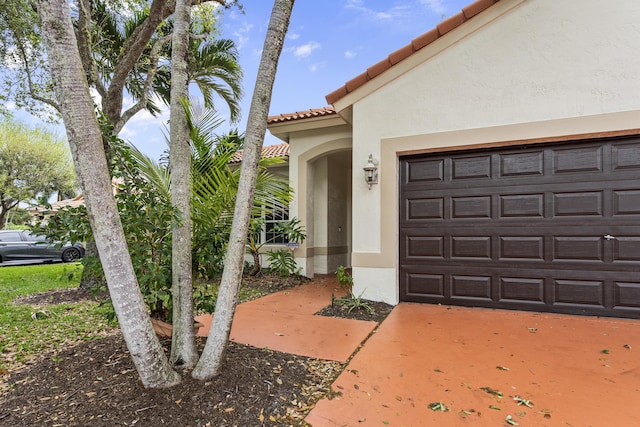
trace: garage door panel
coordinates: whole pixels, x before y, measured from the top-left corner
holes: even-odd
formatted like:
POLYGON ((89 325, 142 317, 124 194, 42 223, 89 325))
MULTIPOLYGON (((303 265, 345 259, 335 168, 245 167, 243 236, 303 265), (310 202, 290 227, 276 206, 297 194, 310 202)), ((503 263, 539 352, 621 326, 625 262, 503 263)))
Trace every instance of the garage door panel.
POLYGON ((569 193, 558 193, 554 194, 554 216, 603 216, 603 196, 602 192, 571 192, 569 193))
POLYGON ((600 146, 593 146, 591 147, 563 148, 552 150, 553 156, 553 170, 555 174, 583 172, 601 172, 603 169, 603 148, 600 146))
POLYGON ((599 236, 555 236, 554 242, 553 260, 572 261, 591 261, 604 262, 603 237, 599 236))
POLYGON ((640 282, 614 282, 615 289, 615 299, 614 303, 616 308, 636 309, 640 309, 640 282))
POLYGON ((488 307, 640 318, 640 137, 580 143, 540 145, 530 148, 483 150, 476 153, 464 152, 442 153, 401 158, 400 213, 400 300, 488 307))
POLYGON ((492 241, 491 236, 453 236, 451 239, 451 258, 454 259, 463 260, 471 258, 474 259, 492 260, 492 241))
POLYGON ((500 240, 499 261, 520 260, 544 261, 544 236, 500 236, 500 240))
POLYGON ((444 181, 444 159, 439 159, 435 160, 428 160, 405 164, 406 168, 405 173, 406 183, 420 183, 438 181, 444 181))
POLYGON ((473 179, 477 180, 490 179, 492 175, 491 172, 491 155, 483 155, 479 156, 455 158, 451 160, 451 172, 452 170, 451 179, 452 181, 473 179))
POLYGON ((634 143, 618 144, 612 144, 612 158, 613 170, 640 169, 640 142, 632 142, 634 143))
POLYGON ((404 282, 406 283, 405 293, 408 297, 425 298, 431 298, 431 301, 438 300, 443 300, 445 297, 445 280, 444 275, 440 274, 412 273, 407 272, 404 282))
POLYGON ((434 219, 440 220, 444 219, 444 206, 445 200, 441 197, 439 198, 419 198, 407 200, 405 215, 407 221, 417 220, 434 219))
POLYGON ((426 236, 422 237, 418 236, 408 236, 406 240, 407 244, 406 252, 408 258, 413 258, 418 257, 436 259, 444 259, 445 255, 444 240, 444 236, 426 236))
POLYGON ((640 275, 640 236, 623 236, 621 237, 615 237, 614 246, 613 258, 615 262, 628 262, 637 264, 639 268, 638 274, 640 275))
POLYGON ((460 275, 451 275, 451 299, 454 300, 469 299, 491 301, 492 280, 490 276, 460 275))
POLYGON ((503 301, 515 303, 536 304, 544 304, 545 286, 545 281, 543 278, 511 277, 500 277, 500 300, 503 301))
POLYGON ((640 215, 640 189, 636 189, 632 190, 617 190, 613 192, 613 204, 614 208, 613 215, 619 216, 630 215, 640 215))
POLYGON ((487 219, 492 217, 491 202, 491 196, 478 196, 474 197, 451 197, 451 219, 458 219, 462 218, 466 219, 472 218, 479 219, 487 219))
POLYGON ((500 195, 500 218, 544 218, 544 194, 540 193, 535 194, 500 195))
POLYGON ((604 307, 605 303, 605 290, 604 281, 596 280, 571 280, 563 279, 554 281, 554 291, 555 289, 554 302, 555 305, 564 305, 568 304, 577 305, 592 305, 600 307, 604 307))
POLYGON ((528 176, 542 176, 544 172, 544 152, 540 150, 523 153, 507 154, 503 154, 499 156, 500 172, 501 177, 528 176))

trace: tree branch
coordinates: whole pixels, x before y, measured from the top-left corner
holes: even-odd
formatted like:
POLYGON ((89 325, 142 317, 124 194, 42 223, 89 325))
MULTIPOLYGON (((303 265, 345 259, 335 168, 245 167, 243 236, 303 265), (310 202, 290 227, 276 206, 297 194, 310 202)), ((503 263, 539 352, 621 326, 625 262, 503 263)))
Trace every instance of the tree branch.
POLYGON ((149 62, 149 66, 145 83, 140 100, 134 105, 122 113, 120 118, 117 123, 115 123, 113 132, 117 135, 121 131, 124 126, 135 114, 144 109, 148 101, 154 79, 157 71, 157 67, 159 59, 159 52, 163 45, 171 40, 172 36, 171 34, 162 37, 154 42, 150 55, 149 62))
POLYGON ((24 46, 21 41, 19 37, 16 37, 17 43, 16 42, 21 57, 24 64, 24 68, 26 72, 28 85, 30 94, 33 99, 44 103, 50 106, 60 112, 60 107, 58 103, 53 100, 39 95, 35 89, 32 79, 31 71, 29 62, 24 46))
MULTIPOLYGON (((173 13, 175 9, 175 0, 153 0, 151 4, 148 17, 132 33, 123 47, 122 52, 117 62, 106 97, 103 97, 103 109, 106 115, 112 123, 116 123, 120 121, 122 106, 123 90, 129 73, 133 68, 151 39, 159 24, 173 13)), ((213 1, 225 7, 230 3, 226 0, 192 0, 192 4, 198 4, 213 1)))
POLYGON ((100 96, 104 98, 108 92, 99 78, 97 67, 91 53, 91 45, 92 39, 90 26, 91 18, 91 7, 90 0, 78 0, 78 6, 79 10, 78 17, 78 24, 75 30, 77 42, 82 64, 89 85, 95 87, 100 96))

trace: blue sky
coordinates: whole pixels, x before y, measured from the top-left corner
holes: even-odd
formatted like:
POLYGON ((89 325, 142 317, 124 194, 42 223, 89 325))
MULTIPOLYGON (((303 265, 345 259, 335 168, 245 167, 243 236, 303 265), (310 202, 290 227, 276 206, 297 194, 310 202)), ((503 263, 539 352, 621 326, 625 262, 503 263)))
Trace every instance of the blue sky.
MULTIPOLYGON (((289 30, 279 64, 270 109, 270 115, 292 112, 327 106, 325 96, 415 38, 433 28, 442 20, 457 13, 473 0, 297 0, 293 10, 289 30)), ((234 10, 226 12, 221 21, 222 37, 234 40, 240 52, 240 62, 244 72, 244 98, 241 104, 243 120, 232 126, 225 123, 215 133, 222 134, 235 127, 244 132, 260 56, 273 2, 269 0, 244 1, 244 14, 234 10)), ((132 142, 150 157, 157 159, 166 148, 163 133, 168 112, 156 120, 146 113, 138 113, 127 125, 120 136, 132 142)), ((265 145, 281 142, 266 132, 265 145)), ((220 102, 217 106, 222 117, 229 117, 220 102)), ((33 122, 21 113, 15 116, 33 122)))

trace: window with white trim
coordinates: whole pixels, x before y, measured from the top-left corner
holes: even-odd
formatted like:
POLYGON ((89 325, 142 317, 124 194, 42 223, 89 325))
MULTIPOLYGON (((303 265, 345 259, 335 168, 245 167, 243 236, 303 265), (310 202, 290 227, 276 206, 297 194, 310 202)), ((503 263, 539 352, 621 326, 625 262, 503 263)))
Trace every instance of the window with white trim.
POLYGON ((267 242, 267 244, 283 244, 287 243, 286 238, 278 234, 275 229, 277 225, 289 220, 288 206, 282 206, 276 209, 275 209, 269 213, 265 214, 265 222, 261 237, 261 242, 267 242))

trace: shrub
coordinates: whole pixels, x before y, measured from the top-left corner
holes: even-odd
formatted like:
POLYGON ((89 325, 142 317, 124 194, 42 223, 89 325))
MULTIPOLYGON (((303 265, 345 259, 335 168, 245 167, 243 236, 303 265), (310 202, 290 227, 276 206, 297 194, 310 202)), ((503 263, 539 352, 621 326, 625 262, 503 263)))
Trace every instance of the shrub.
POLYGON ((336 299, 335 303, 339 305, 347 308, 349 313, 355 310, 364 310, 369 314, 373 314, 373 309, 366 301, 362 299, 362 294, 356 297, 352 292, 348 296, 341 298, 336 299))
POLYGON ((350 292, 353 286, 353 277, 349 274, 344 266, 339 266, 336 272, 337 278, 342 288, 350 292))
POLYGON ((268 259, 271 271, 282 277, 286 277, 290 275, 299 273, 299 269, 293 255, 290 251, 284 249, 280 249, 268 252, 268 259))

